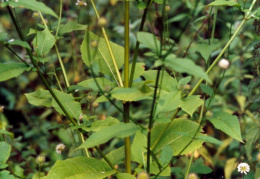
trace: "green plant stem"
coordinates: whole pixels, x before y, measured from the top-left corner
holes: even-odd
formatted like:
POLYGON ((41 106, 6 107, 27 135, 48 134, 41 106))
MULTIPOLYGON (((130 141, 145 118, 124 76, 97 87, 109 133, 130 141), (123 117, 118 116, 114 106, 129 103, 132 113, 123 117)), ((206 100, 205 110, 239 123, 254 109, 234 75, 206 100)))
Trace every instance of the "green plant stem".
POLYGON ((209 44, 213 44, 214 42, 214 37, 216 25, 217 17, 218 7, 215 7, 215 11, 214 15, 213 24, 211 36, 211 43, 209 44))
POLYGON ((187 169, 185 173, 185 175, 184 179, 187 179, 187 177, 189 173, 189 172, 192 162, 194 156, 194 152, 192 152, 189 162, 187 169))
POLYGON ((31 66, 24 60, 14 51, 7 45, 4 46, 10 51, 20 60, 24 63, 29 67, 31 66))
POLYGON ((59 17, 58 24, 56 32, 56 37, 57 37, 59 30, 61 20, 62 12, 62 0, 60 0, 60 10, 59 17))
MULTIPOLYGON (((132 65, 130 76, 129 82, 129 86, 131 87, 133 82, 134 73, 136 65, 137 59, 137 57, 139 50, 140 43, 137 40, 136 43, 135 47, 133 60, 132 65)), ((144 11, 142 18, 140 27, 139 28, 139 32, 143 31, 143 29, 146 17, 148 13, 149 8, 152 2, 152 0, 148 0, 147 5, 147 6, 144 11)))
POLYGON ((110 167, 116 171, 116 173, 120 173, 119 172, 112 163, 100 149, 96 146, 97 147, 94 147, 97 151, 102 157, 103 159, 104 157, 104 160, 108 163, 110 167))
MULTIPOLYGON (((125 42, 124 59, 124 87, 129 87, 129 13, 130 15, 129 9, 129 5, 130 7, 129 1, 125 1, 125 6, 124 31, 125 42)), ((125 145, 125 165, 126 173, 130 173, 131 175, 131 145, 130 136, 129 136, 124 139, 125 145)), ((125 123, 129 123, 130 106, 130 102, 126 102, 123 104, 124 108, 124 121, 125 123)))
MULTIPOLYGON (((113 64, 116 72, 119 83, 119 86, 122 87, 124 86, 122 80, 117 64, 112 50, 111 46, 109 41, 104 27, 101 27, 102 32, 108 48, 113 64)), ((100 18, 99 14, 97 10, 94 2, 92 1, 94 0, 91 0, 91 5, 92 3, 93 8, 98 19, 99 20, 100 18)))

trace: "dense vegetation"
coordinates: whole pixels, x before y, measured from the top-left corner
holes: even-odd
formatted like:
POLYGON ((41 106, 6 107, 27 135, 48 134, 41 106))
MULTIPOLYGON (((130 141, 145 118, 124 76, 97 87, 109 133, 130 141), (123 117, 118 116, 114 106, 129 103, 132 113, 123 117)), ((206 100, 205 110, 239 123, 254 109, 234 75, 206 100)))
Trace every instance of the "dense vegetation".
POLYGON ((101 0, 74 1, 70 0, 51 1, 21 0, 5 0, 1 2, 0 31, 0 179, 27 178, 51 178, 55 179, 108 178, 128 179, 135 178, 237 178, 259 179, 260 175, 260 56, 260 2, 256 0, 211 0, 139 0, 133 1, 101 0))

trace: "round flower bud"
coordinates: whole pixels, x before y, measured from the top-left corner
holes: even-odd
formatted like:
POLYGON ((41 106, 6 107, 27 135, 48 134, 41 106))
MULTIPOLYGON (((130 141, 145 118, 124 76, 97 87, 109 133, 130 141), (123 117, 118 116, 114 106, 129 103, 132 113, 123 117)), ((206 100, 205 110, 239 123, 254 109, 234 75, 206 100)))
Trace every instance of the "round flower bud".
POLYGON ((169 12, 170 10, 170 6, 166 5, 165 8, 165 12, 169 12))
POLYGON ((211 118, 212 116, 212 111, 207 111, 206 113, 206 117, 211 118))
POLYGON ((35 18, 38 18, 39 17, 39 13, 38 12, 34 12, 32 16, 35 18))
POLYGON ((229 61, 226 59, 222 59, 218 62, 218 66, 223 69, 225 70, 226 69, 229 67, 229 61))
POLYGON ((143 172, 142 172, 138 174, 137 179, 149 179, 150 178, 148 174, 149 173, 143 172))
POLYGON ((96 48, 98 44, 99 43, 95 40, 91 41, 91 44, 90 44, 92 48, 96 48))
POLYGON ((92 95, 88 95, 87 98, 87 100, 91 101, 93 98, 93 96, 92 95))
POLYGON ((36 163, 39 164, 39 165, 44 163, 46 159, 45 156, 41 155, 38 155, 36 159, 36 163))
POLYGON ((91 105, 95 108, 98 108, 99 107, 99 103, 95 102, 91 105))
POLYGON ((117 4, 117 0, 110 0, 110 5, 115 6, 117 4))
POLYGON ((195 173, 190 173, 187 177, 187 179, 198 179, 198 175, 195 173))
POLYGON ((107 24, 108 23, 106 18, 102 17, 100 19, 99 17, 98 24, 100 27, 105 27, 107 24))
POLYGON ((65 149, 65 145, 61 143, 62 144, 58 144, 56 147, 56 152, 60 154, 61 154, 64 149, 65 149))
POLYGON ((186 84, 186 86, 185 84, 183 88, 186 90, 190 90, 191 88, 192 87, 188 84, 186 84))

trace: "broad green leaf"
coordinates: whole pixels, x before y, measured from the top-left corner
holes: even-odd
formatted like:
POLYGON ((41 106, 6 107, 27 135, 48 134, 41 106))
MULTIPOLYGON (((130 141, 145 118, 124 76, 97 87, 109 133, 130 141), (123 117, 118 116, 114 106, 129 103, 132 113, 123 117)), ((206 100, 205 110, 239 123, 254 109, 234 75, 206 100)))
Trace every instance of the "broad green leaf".
POLYGON ((187 58, 176 58, 174 55, 170 55, 166 57, 165 61, 165 65, 170 67, 177 72, 182 73, 187 73, 194 76, 202 78, 208 82, 211 83, 211 81, 206 73, 201 67, 197 65, 191 60, 187 58))
POLYGON ((107 91, 116 86, 116 83, 112 82, 109 80, 105 78, 90 78, 92 79, 85 80, 77 84, 80 86, 82 86, 88 89, 91 89, 95 91, 100 91, 97 85, 98 84, 100 88, 104 91, 107 91))
POLYGON ((243 141, 241 137, 241 134, 239 122, 238 117, 225 112, 216 112, 212 115, 214 116, 210 119, 208 119, 214 126, 216 128, 222 131, 227 134, 231 137, 243 143, 243 141))
POLYGON ((151 141, 151 145, 153 149, 154 153, 156 153, 160 151, 167 145, 168 145, 172 148, 174 156, 181 155, 191 152, 197 149, 202 146, 203 141, 195 139, 191 142, 192 138, 195 134, 199 126, 197 123, 189 120, 183 119, 175 119, 170 123, 165 124, 163 123, 159 124, 154 127, 152 131, 151 141), (159 139, 158 136, 162 136, 159 139))
POLYGON ((219 145, 223 144, 221 143, 223 142, 213 137, 204 135, 197 135, 199 136, 195 138, 201 140, 202 140, 202 141, 214 144, 219 145))
POLYGON ((51 49, 54 45, 56 41, 56 39, 55 38, 47 28, 46 27, 43 31, 39 31, 37 32, 35 37, 33 41, 33 43, 35 47, 36 52, 42 56, 48 54, 51 49))
POLYGON ((218 48, 218 44, 210 44, 212 45, 206 44, 198 44, 196 47, 195 51, 198 51, 205 61, 208 62, 209 59, 213 51, 217 49, 215 48, 218 48))
POLYGON ((117 124, 110 126, 107 127, 93 134, 81 145, 76 149, 85 148, 89 148, 105 143, 111 139, 115 137, 123 138, 134 134, 135 133, 139 130, 139 127, 132 123, 117 123, 117 124))
POLYGON ((116 175, 117 179, 136 179, 136 177, 130 174, 126 173, 119 173, 117 174, 116 175))
POLYGON ((204 165, 204 162, 202 158, 200 158, 196 160, 192 165, 190 169, 190 173, 205 174, 211 173, 212 171, 212 169, 204 165))
POLYGON ((173 154, 172 148, 168 145, 166 145, 162 150, 160 159, 162 167, 163 166, 167 165, 170 161, 171 161, 173 154))
POLYGON ((85 157, 79 156, 81 157, 77 157, 69 159, 63 160, 64 161, 59 160, 57 161, 48 174, 44 179, 81 179, 85 178, 92 179, 101 179, 114 174, 116 172, 113 170, 105 162, 92 158, 85 157))
POLYGON ((9 171, 5 170, 4 170, 0 172, 0 178, 3 179, 14 179, 16 178, 12 175, 11 175, 9 171))
POLYGON ((155 35, 152 34, 147 32, 137 32, 137 39, 140 43, 144 45, 148 48, 149 48, 157 53, 159 52, 160 44, 160 42, 155 35))
POLYGON ((147 140, 145 135, 140 131, 138 131, 135 136, 135 137, 131 146, 131 155, 132 161, 135 161, 139 163, 139 164, 143 164, 145 163, 145 159, 144 157, 146 152, 147 152, 146 148, 147 144, 147 140))
MULTIPOLYGON (((124 151, 125 149, 123 145, 122 147, 112 150, 110 153, 106 154, 106 157, 115 165, 119 164, 124 163, 125 155, 124 156, 124 151)), ((104 159, 101 160, 105 161, 104 159)))
POLYGON ((137 5, 138 9, 141 10, 145 9, 147 5, 146 4, 145 2, 138 2, 137 5))
MULTIPOLYGON (((94 64, 98 65, 100 69, 98 70, 104 74, 106 74, 112 76, 117 79, 114 65, 106 43, 104 38, 102 38, 87 30, 83 41, 81 46, 81 50, 82 58, 85 64, 89 67, 94 64), (90 45, 93 41, 97 41, 97 47, 95 48, 90 45)), ((121 68, 124 62, 124 48, 112 42, 109 42, 111 46, 118 68, 119 69, 121 68)))
POLYGON ((214 1, 207 5, 208 6, 235 6, 239 7, 240 5, 236 2, 232 0, 217 0, 215 1, 214 1))
MULTIPOLYGON (((141 76, 145 71, 145 63, 137 62, 139 63, 136 63, 134 74, 133 79, 135 79, 141 76)), ((130 72, 132 68, 132 64, 130 64, 129 66, 130 72)), ((122 77, 124 80, 124 69, 122 73, 122 77)), ((129 73, 129 77, 130 79, 130 75, 129 73)))
POLYGON ((32 68, 30 66, 29 68, 26 64, 22 63, 1 63, 0 66, 0 82, 3 81, 8 80, 14 77, 16 77, 23 73, 23 72, 28 71, 32 68))
POLYGON ((15 1, 2 2, 1 5, 3 7, 5 7, 9 5, 13 7, 16 7, 29 9, 33 11, 39 11, 43 13, 48 14, 56 18, 58 18, 58 17, 54 11, 50 8, 45 5, 44 3, 33 0, 18 0, 17 2, 15 1))
MULTIPOLYGON (((157 175, 160 171, 160 170, 157 164, 155 163, 157 162, 153 162, 150 166, 151 170, 150 168, 152 174, 153 174, 157 175)), ((171 170, 170 166, 167 166, 160 174, 161 177, 167 176, 171 176, 171 170)))
MULTIPOLYGON (((59 91, 55 89, 54 88, 54 92, 57 96, 60 101, 63 105, 64 107, 68 112, 70 116, 77 120, 79 119, 81 112, 82 114, 80 103, 75 101, 74 100, 73 96, 70 95, 63 92, 59 91)), ((57 111, 62 114, 65 115, 63 111, 58 104, 54 98, 52 100, 52 105, 56 110, 57 111)))
POLYGON ((52 105, 52 96, 48 90, 40 89, 31 93, 26 93, 25 96, 26 96, 29 103, 34 105, 37 106, 42 106, 51 107, 52 105))
MULTIPOLYGON (((175 78, 174 78, 165 71, 164 70, 161 76, 163 76, 162 84, 161 85, 161 89, 164 90, 169 91, 167 92, 174 91, 178 91, 178 87, 177 83, 178 84, 175 78)), ((148 81, 153 81, 153 84, 155 84, 157 72, 156 70, 148 70, 150 71, 146 71, 141 75, 148 81)))
POLYGON ((25 178, 24 174, 24 170, 18 165, 17 164, 14 168, 14 174, 19 177, 24 178, 25 178))
POLYGON ((0 155, 0 166, 3 164, 5 164, 10 156, 11 150, 11 146, 7 143, 3 141, 1 142, 0 143, 0 152, 1 150, 0 155))
POLYGON ((101 130, 109 126, 111 126, 120 122, 118 119, 111 117, 109 117, 104 120, 98 120, 93 122, 90 127, 82 127, 82 129, 88 132, 90 131, 94 131, 96 132, 101 130))
POLYGON ((10 41, 5 44, 12 45, 16 45, 29 49, 31 49, 30 45, 25 41, 17 40, 12 40, 14 41, 10 41))
POLYGON ((175 92, 167 93, 162 94, 158 102, 157 113, 158 114, 160 113, 172 111, 180 107, 191 116, 192 116, 196 109, 203 104, 203 100, 199 98, 201 97, 197 95, 192 95, 185 98, 182 98, 182 93, 180 90, 179 92, 175 92))
POLYGON ((151 99, 150 95, 153 93, 151 89, 149 92, 142 92, 140 89, 136 88, 129 88, 115 87, 111 92, 112 97, 118 99, 118 100, 127 101, 138 101, 142 100, 151 99))
POLYGON ((86 25, 78 24, 78 23, 73 21, 69 21, 68 23, 64 25, 60 25, 59 32, 60 35, 62 35, 66 33, 69 33, 76 30, 86 30, 87 26, 86 25))

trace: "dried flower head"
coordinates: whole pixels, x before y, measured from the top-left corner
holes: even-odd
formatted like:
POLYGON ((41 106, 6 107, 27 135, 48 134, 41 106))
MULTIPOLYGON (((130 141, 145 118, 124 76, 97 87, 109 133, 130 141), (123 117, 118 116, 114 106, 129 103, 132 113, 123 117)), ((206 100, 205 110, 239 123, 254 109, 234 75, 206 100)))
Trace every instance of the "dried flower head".
POLYGON ((41 155, 38 155, 36 159, 36 163, 39 164, 39 165, 44 163, 46 159, 45 156, 41 155))
POLYGON ((64 149, 65 149, 65 145, 63 144, 58 144, 56 147, 56 152, 60 154, 61 154, 64 149))
POLYGON ((77 0, 77 2, 75 4, 78 6, 82 7, 87 6, 87 3, 82 0, 77 0))
POLYGON ((240 163, 237 167, 238 172, 242 173, 243 175, 243 173, 247 175, 247 174, 250 170, 250 166, 246 163, 240 163))
POLYGON ((218 66, 223 69, 227 69, 229 66, 229 61, 226 59, 222 59, 218 62, 218 66))

